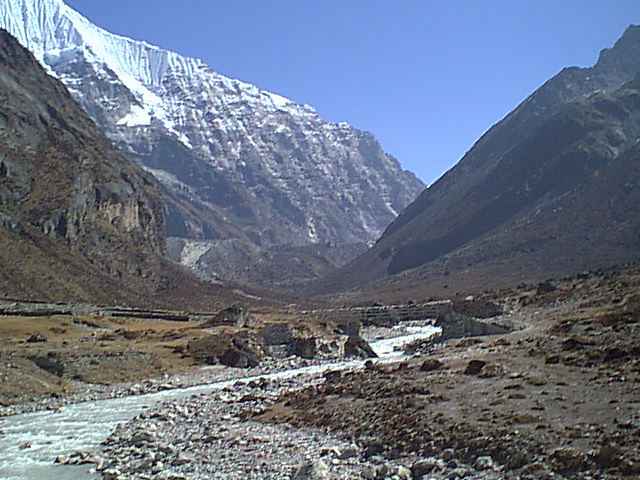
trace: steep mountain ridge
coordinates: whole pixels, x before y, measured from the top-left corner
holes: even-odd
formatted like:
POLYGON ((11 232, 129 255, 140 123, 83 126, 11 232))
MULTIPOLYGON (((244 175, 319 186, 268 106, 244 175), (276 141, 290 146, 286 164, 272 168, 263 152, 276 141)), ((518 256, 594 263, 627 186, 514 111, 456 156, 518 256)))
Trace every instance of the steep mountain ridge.
POLYGON ((154 178, 121 155, 101 133, 61 83, 47 74, 33 55, 4 30, 0 29, 0 266, 0 296, 4 297, 56 301, 78 301, 109 304, 158 305, 175 308, 210 306, 233 297, 221 287, 204 285, 188 272, 164 260, 166 228, 162 187, 154 178))
POLYGON ((397 160, 384 152, 373 136, 345 124, 324 121, 313 108, 212 71, 203 62, 104 31, 64 4, 63 0, 0 0, 0 25, 14 34, 51 72, 66 84, 74 97, 125 154, 140 163, 170 189, 181 207, 171 207, 168 225, 171 236, 194 241, 209 241, 212 249, 224 241, 234 240, 262 249, 290 245, 367 243, 373 241, 403 208, 410 203, 424 186, 415 176, 402 170, 397 160))
POLYGON ((637 214, 633 201, 637 200, 637 141, 640 136, 638 121, 637 76, 640 72, 640 27, 630 26, 613 48, 602 51, 597 64, 590 68, 567 68, 547 82, 480 138, 459 163, 420 195, 387 229, 375 247, 323 284, 320 289, 326 291, 382 280, 379 289, 427 289, 442 291, 445 285, 483 287, 492 283, 542 278, 635 259, 640 252, 635 236, 639 230, 637 214), (626 179, 617 174, 622 164, 629 170, 626 179))
POLYGON ((602 50, 595 66, 586 68, 576 67, 568 67, 545 83, 502 120, 488 130, 473 146, 460 162, 433 185, 428 191, 424 191, 385 231, 385 235, 389 235, 408 223, 419 214, 424 215, 424 208, 436 191, 458 189, 461 193, 478 184, 491 173, 502 157, 517 144, 527 138, 530 132, 541 126, 553 115, 566 104, 599 91, 610 91, 618 88, 633 78, 640 70, 640 27, 630 26, 612 48, 602 50), (465 177, 463 182, 459 177, 465 177))

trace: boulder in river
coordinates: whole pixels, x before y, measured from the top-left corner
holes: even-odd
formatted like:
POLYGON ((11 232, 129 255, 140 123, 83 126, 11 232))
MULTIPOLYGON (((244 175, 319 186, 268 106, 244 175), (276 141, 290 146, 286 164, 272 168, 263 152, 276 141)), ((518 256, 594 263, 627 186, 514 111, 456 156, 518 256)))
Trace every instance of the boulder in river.
POLYGON ((373 350, 369 344, 363 338, 354 336, 349 336, 346 340, 344 344, 344 358, 377 358, 378 356, 373 350))

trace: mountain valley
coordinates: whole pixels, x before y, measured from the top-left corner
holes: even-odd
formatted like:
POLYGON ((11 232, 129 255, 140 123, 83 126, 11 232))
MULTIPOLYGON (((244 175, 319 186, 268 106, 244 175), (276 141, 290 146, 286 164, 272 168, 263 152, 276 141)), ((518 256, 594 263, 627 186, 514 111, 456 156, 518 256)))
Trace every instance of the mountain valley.
POLYGON ((414 296, 447 295, 449 288, 469 291, 555 277, 632 261, 638 258, 640 224, 637 212, 640 190, 639 154, 640 119, 640 26, 630 26, 613 48, 602 51, 597 64, 590 68, 567 68, 547 82, 500 122, 487 131, 457 165, 427 189, 389 226, 373 248, 335 274, 319 282, 315 292, 341 291, 371 283, 374 295, 408 299, 414 296))
POLYGON ((562 69, 480 137, 460 161, 428 188, 383 148, 373 134, 325 119, 312 107, 218 73, 201 61, 102 29, 61 0, 0 0, 0 478, 11 480, 209 480, 632 480, 640 477, 640 26, 631 25, 592 67, 562 69))

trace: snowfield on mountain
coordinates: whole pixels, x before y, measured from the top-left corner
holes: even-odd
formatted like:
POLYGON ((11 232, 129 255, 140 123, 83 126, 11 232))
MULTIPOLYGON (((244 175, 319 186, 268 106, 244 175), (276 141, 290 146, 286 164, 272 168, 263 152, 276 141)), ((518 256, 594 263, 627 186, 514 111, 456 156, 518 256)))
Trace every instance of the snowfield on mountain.
POLYGON ((199 59, 185 57, 149 44, 110 33, 98 27, 59 0, 0 0, 0 27, 5 28, 35 55, 50 73, 61 80, 98 125, 125 154, 148 169, 172 192, 176 200, 168 205, 169 235, 183 239, 210 242, 212 247, 224 240, 233 240, 244 253, 285 245, 301 246, 313 244, 351 245, 371 243, 386 227, 425 187, 411 172, 403 171, 397 160, 384 152, 374 137, 343 122, 337 124, 324 120, 314 109, 246 83, 216 73, 199 59))

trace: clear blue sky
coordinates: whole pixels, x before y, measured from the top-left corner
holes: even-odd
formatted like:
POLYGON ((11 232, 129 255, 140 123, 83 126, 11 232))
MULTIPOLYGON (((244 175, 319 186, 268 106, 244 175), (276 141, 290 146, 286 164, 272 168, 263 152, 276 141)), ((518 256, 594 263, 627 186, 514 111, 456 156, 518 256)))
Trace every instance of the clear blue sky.
POLYGON ((594 64, 601 48, 611 46, 629 24, 640 24, 640 0, 498 0, 437 0, 237 0, 231 1, 191 0, 66 0, 69 4, 106 29, 205 60, 214 70, 290 97, 297 102, 312 104, 327 120, 346 121, 377 136, 384 148, 428 183, 455 164, 482 133, 564 66, 594 64))

